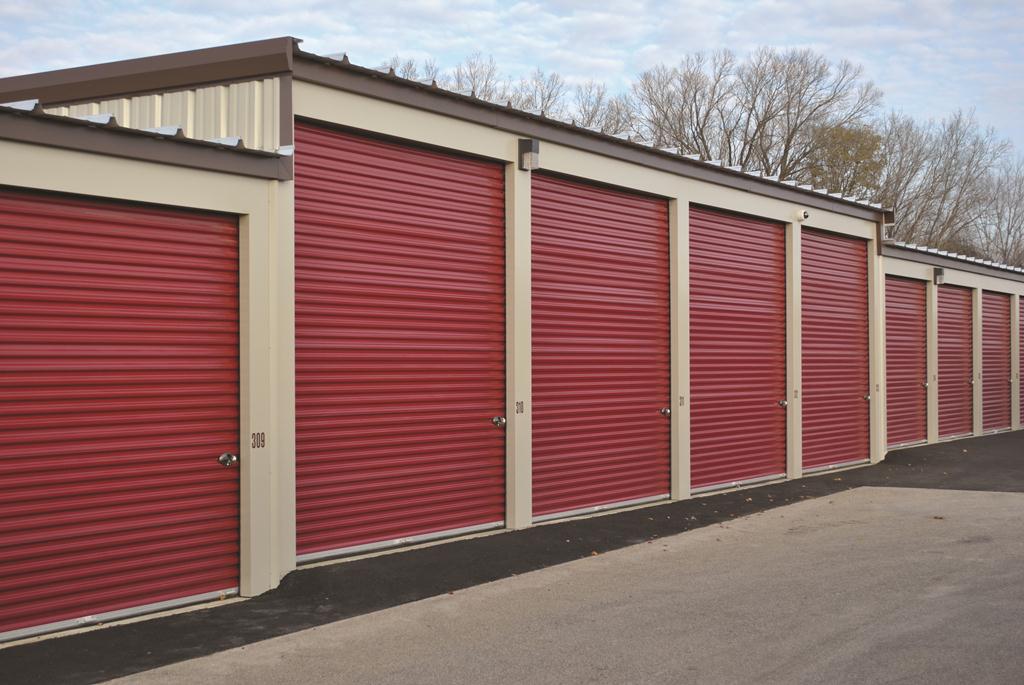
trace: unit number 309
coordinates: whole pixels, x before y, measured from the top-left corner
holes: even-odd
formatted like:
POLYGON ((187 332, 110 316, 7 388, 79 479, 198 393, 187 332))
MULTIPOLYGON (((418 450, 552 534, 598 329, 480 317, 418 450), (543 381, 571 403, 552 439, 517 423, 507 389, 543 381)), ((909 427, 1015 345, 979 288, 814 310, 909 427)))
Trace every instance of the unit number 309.
POLYGON ((251 433, 251 448, 264 448, 266 443, 266 437, 264 432, 251 433))

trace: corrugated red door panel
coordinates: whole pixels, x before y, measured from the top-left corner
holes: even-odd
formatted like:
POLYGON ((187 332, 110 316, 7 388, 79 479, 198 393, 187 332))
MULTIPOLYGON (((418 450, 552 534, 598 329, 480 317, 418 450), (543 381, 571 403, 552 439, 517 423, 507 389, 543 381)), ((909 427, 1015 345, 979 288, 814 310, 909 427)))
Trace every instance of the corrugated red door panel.
POLYGON ((504 239, 503 166, 429 151, 299 123, 296 128, 296 401, 298 553, 307 554, 503 521, 504 513, 505 434, 490 419, 505 414, 504 239))
POLYGON ((938 394, 939 436, 944 438, 971 434, 973 430, 973 318, 972 290, 965 288, 941 284, 938 288, 938 394))
POLYGON ((869 402, 865 399, 870 395, 868 328, 867 241, 805 228, 802 235, 802 391, 803 467, 807 469, 869 459, 870 452, 869 402))
POLYGON ((701 209, 691 208, 689 220, 690 278, 690 347, 691 487, 698 488, 786 473, 786 409, 779 405, 786 397, 786 245, 784 225, 701 209))
POLYGON ((217 456, 239 448, 238 383, 238 221, 230 217, 80 199, 0 191, 0 468, 0 633, 233 588, 238 584, 239 469, 219 466, 217 456))
POLYGON ((927 363, 926 282, 887 275, 885 305, 887 445, 892 446, 925 441, 927 437, 927 363))
POLYGON ((1011 328, 1010 314, 1012 301, 1009 295, 994 292, 984 291, 982 296, 983 310, 983 358, 982 379, 983 409, 983 429, 987 431, 1009 429, 1012 425, 1012 403, 1011 328))
POLYGON ((658 412, 669 405, 669 298, 667 205, 666 201, 534 174, 532 183, 533 479, 533 514, 539 516, 663 494, 669 491, 669 421, 658 412))

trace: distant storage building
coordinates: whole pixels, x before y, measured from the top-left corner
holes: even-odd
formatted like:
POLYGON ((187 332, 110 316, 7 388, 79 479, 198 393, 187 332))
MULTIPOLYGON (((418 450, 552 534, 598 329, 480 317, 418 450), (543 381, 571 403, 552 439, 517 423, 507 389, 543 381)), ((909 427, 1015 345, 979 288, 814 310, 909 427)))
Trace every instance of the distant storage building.
POLYGON ((262 593, 304 562, 733 488, 881 461, 889 448, 1019 428, 1023 270, 882 240, 890 215, 878 206, 707 162, 307 52, 291 37, 249 43, 0 80, 0 209, 0 641, 227 595, 262 593))

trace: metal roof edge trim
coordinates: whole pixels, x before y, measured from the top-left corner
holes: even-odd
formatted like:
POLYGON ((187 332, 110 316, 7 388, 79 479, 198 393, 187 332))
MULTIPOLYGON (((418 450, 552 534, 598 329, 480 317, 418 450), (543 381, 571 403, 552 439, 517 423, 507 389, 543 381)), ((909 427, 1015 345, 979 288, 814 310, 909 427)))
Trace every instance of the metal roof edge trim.
POLYGON ((666 172, 781 200, 874 222, 890 223, 892 216, 891 210, 875 208, 758 177, 739 171, 732 171, 573 125, 406 79, 303 51, 296 46, 292 73, 295 79, 374 98, 576 148, 666 172))
POLYGON ((37 99, 45 106, 158 92, 290 72, 297 39, 287 36, 256 41, 118 61, 31 74, 0 78, 0 102, 37 99))
POLYGON ((978 261, 967 261, 948 256, 944 256, 931 252, 924 252, 915 248, 897 245, 891 241, 883 243, 881 253, 883 257, 889 257, 946 268, 1024 283, 1024 273, 996 267, 989 267, 978 261))
POLYGON ((234 148, 213 142, 196 140, 177 135, 172 136, 114 125, 98 125, 85 120, 40 113, 28 113, 0 107, 0 139, 84 152, 265 179, 285 181, 293 178, 292 157, 263 151, 234 148))

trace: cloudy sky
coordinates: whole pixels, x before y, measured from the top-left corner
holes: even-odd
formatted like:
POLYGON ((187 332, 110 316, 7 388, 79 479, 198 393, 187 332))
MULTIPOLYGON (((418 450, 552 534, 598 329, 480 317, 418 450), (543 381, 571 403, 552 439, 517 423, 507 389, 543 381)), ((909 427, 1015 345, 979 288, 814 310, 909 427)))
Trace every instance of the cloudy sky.
POLYGON ((491 53, 507 73, 517 75, 537 66, 562 73, 571 80, 600 79, 619 89, 638 71, 658 62, 675 63, 685 52, 728 46, 741 53, 761 45, 811 47, 835 59, 846 58, 864 65, 870 78, 885 91, 887 105, 924 118, 940 118, 957 107, 974 108, 981 122, 995 127, 1024 151, 1024 2, 1011 0, 677 0, 669 2, 644 0, 520 2, 505 0, 184 0, 171 2, 0 0, 0 75, 16 74, 284 35, 304 38, 304 49, 323 54, 347 51, 354 63, 374 66, 395 53, 410 57, 432 56, 444 67, 475 51, 491 53))

